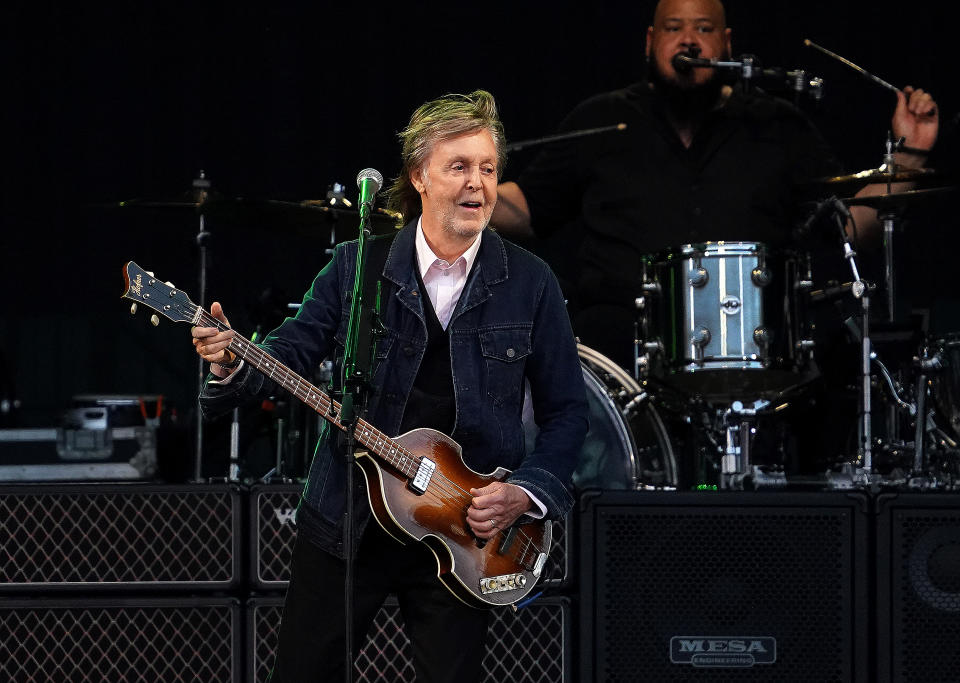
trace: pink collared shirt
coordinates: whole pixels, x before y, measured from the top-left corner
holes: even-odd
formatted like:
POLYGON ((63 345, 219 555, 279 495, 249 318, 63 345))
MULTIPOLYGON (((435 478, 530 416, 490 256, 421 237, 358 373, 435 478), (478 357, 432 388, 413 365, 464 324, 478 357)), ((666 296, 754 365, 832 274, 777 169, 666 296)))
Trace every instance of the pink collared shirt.
POLYGON ((419 271, 431 303, 442 327, 446 329, 458 302, 479 249, 483 233, 481 232, 467 250, 451 264, 436 256, 426 241, 423 231, 422 216, 417 225, 415 243, 419 271))

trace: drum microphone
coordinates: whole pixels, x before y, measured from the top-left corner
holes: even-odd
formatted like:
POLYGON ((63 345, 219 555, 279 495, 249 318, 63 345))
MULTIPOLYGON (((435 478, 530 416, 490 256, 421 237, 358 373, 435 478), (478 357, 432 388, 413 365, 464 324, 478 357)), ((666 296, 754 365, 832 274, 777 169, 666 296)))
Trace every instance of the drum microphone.
POLYGON ((807 219, 804 223, 800 232, 801 236, 809 235, 813 227, 829 215, 836 213, 848 220, 852 217, 846 204, 834 195, 827 199, 817 203, 816 209, 807 219))

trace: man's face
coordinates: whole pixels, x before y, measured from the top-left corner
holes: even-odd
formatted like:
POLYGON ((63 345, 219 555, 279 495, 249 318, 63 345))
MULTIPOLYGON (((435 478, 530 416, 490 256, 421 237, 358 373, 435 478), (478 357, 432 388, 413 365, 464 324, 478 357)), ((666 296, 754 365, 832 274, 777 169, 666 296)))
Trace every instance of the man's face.
POLYGON ((479 234, 488 224, 497 199, 497 150, 491 133, 487 129, 436 142, 423 165, 411 173, 411 181, 421 196, 423 207, 423 227, 428 240, 443 233, 460 238, 467 238, 479 234))
POLYGON ((658 70, 660 78, 679 88, 691 88, 707 84, 715 75, 715 69, 703 68, 692 68, 686 73, 677 73, 671 62, 672 58, 679 53, 694 51, 702 58, 728 58, 731 49, 730 29, 726 28, 723 8, 718 0, 662 0, 657 6, 653 25, 647 29, 646 55, 653 61, 652 68, 658 70))

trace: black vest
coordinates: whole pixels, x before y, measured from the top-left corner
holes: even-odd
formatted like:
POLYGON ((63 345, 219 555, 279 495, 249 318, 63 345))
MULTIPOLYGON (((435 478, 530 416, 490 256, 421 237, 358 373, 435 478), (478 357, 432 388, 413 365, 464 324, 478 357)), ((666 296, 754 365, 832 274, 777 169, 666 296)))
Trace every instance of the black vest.
POLYGON ((427 330, 427 342, 426 349, 405 408, 399 433, 404 433, 414 428, 429 427, 450 435, 455 423, 455 399, 452 378, 449 326, 444 331, 425 288, 416 263, 414 267, 421 294, 427 330))

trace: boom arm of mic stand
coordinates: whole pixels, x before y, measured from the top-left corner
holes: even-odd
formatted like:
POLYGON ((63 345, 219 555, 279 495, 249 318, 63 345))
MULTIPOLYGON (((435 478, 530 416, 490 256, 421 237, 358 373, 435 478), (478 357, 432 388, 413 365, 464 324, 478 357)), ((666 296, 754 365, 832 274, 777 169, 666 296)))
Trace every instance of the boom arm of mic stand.
POLYGON ((580 130, 512 143, 506 146, 506 152, 512 152, 521 150, 527 147, 535 146, 573 139, 579 137, 614 131, 621 131, 627 129, 627 124, 622 122, 613 125, 580 130))

